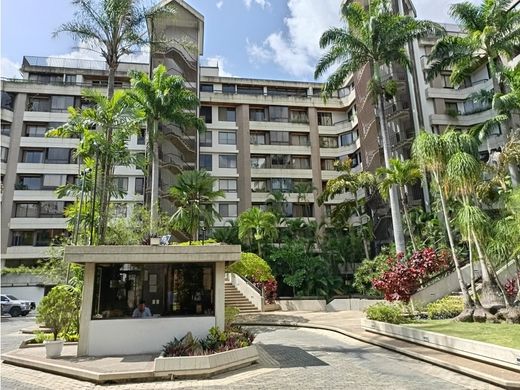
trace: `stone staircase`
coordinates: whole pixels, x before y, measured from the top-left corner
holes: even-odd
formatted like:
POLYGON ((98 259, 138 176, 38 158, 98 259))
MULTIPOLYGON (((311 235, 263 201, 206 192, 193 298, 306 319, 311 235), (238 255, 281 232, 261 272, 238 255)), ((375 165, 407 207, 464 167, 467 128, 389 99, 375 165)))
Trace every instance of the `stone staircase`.
POLYGON ((225 282, 225 307, 235 307, 239 309, 240 313, 257 313, 261 311, 255 306, 230 282, 225 282))

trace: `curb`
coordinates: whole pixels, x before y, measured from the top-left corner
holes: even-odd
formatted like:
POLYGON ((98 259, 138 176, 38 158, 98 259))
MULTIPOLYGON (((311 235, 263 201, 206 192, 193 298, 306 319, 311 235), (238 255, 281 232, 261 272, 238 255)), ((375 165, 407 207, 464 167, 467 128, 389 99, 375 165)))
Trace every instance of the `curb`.
POLYGON ((515 390, 520 389, 520 381, 510 381, 467 368, 459 365, 449 363, 442 360, 427 356, 418 353, 394 346, 384 342, 374 340, 336 327, 325 325, 319 325, 295 322, 288 321, 274 324, 269 322, 264 322, 254 321, 252 322, 237 322, 236 325, 245 326, 264 326, 287 327, 293 327, 324 330, 335 332, 359 341, 384 348, 446 369, 501 387, 506 389, 515 390))

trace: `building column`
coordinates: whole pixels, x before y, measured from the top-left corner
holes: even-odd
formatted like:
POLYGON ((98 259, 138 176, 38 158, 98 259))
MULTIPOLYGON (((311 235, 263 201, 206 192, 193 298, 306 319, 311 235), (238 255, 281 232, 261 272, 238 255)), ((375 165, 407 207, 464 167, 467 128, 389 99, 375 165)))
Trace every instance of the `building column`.
POLYGON ((215 325, 223 330, 225 326, 225 262, 216 262, 215 265, 215 325))
POLYGON ((82 295, 82 301, 81 305, 79 330, 80 334, 78 346, 77 356, 88 356, 89 350, 88 346, 89 344, 89 329, 92 313, 95 279, 95 263, 86 263, 84 271, 84 281, 82 295))
POLYGON ((240 200, 238 204, 238 214, 252 207, 251 192, 251 174, 250 151, 250 134, 249 111, 249 105, 239 105, 236 110, 237 124, 238 130, 237 139, 238 159, 237 157, 238 187, 238 196, 240 200))
POLYGON ((315 189, 314 214, 315 219, 319 224, 323 218, 323 206, 318 206, 317 199, 322 192, 321 158, 320 157, 320 144, 318 124, 317 109, 311 106, 308 111, 310 131, 311 158, 312 178, 312 185, 315 189))

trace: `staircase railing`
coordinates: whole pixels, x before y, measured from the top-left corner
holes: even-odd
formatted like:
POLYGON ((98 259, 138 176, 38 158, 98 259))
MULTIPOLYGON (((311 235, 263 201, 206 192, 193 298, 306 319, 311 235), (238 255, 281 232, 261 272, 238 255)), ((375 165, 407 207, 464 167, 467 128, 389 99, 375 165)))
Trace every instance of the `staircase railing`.
POLYGON ((263 311, 264 309, 264 296, 263 291, 256 286, 248 280, 235 273, 225 273, 225 281, 229 282, 249 300, 258 310, 263 311))

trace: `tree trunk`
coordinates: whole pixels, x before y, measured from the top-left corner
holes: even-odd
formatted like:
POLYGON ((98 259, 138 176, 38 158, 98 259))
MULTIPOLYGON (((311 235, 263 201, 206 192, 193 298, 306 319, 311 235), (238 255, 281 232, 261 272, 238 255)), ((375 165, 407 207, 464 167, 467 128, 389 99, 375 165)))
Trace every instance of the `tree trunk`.
POLYGON ((114 94, 115 76, 115 75, 118 65, 117 61, 115 64, 108 64, 109 70, 108 76, 107 95, 108 99, 112 98, 114 94))
POLYGON ((417 251, 417 248, 412 230, 410 218, 408 213, 408 209, 405 200, 405 194, 403 190, 403 187, 400 187, 401 200, 403 208, 404 216, 407 227, 409 232, 410 238, 412 245, 414 251, 417 251))
MULTIPOLYGON (((356 212, 356 214, 360 220, 360 230, 362 238, 365 255, 366 259, 370 259, 370 253, 367 238, 366 240, 365 234, 363 231, 362 220, 361 215, 357 206, 357 203, 355 208, 356 212)), ((355 195, 356 197, 356 204, 357 202, 357 195, 355 195)))
MULTIPOLYGON (((391 211, 394 240, 397 253, 404 253, 406 250, 406 246, 402 224, 399 203, 399 199, 397 187, 398 186, 394 185, 389 189, 389 200, 391 211)), ((377 108, 381 132, 385 162, 385 167, 390 169, 390 165, 391 153, 390 146, 388 141, 386 125, 386 119, 384 115, 384 95, 379 93, 377 108)), ((373 72, 379 72, 375 68, 373 72)), ((377 64, 373 67, 376 68, 377 64)))
POLYGON ((468 237, 469 258, 470 264, 470 272, 471 276, 470 279, 473 298, 475 304, 477 304, 477 296, 476 291, 475 280, 474 275, 475 275, 474 271, 473 258, 473 247, 472 242, 470 237, 468 237))
POLYGON ((151 193, 150 216, 150 234, 158 233, 153 230, 155 230, 159 212, 159 146, 157 142, 158 121, 154 120, 151 125, 152 125, 152 134, 148 138, 148 142, 152 143, 150 144, 151 155, 152 169, 151 180, 151 193))
MULTIPOLYGON (((459 261, 456 253, 454 241, 452 232, 449 224, 449 220, 446 203, 438 175, 434 172, 433 174, 439 193, 441 204, 444 223, 450 246, 459 284, 463 297, 465 312, 467 312, 474 309, 474 303, 470 296, 465 282, 462 274, 459 261)), ((460 320, 467 320, 467 314, 462 318, 461 316, 460 320)), ((463 312, 461 315, 465 313, 463 312)))

